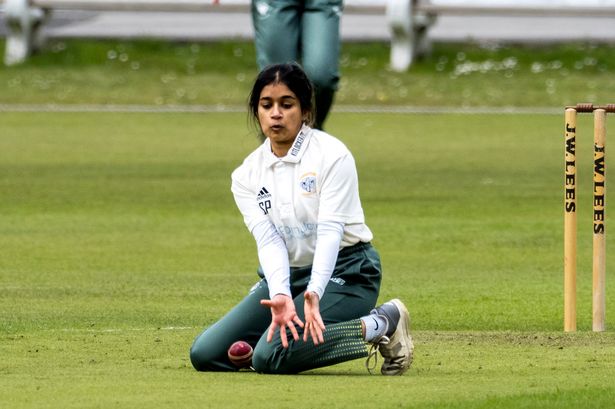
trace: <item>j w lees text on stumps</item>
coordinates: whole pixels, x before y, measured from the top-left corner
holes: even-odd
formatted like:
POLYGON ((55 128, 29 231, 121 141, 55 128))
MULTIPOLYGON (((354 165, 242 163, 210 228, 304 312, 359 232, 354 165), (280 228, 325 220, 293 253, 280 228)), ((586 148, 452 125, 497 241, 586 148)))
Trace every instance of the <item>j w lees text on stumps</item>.
POLYGON ((615 113, 615 103, 597 107, 592 104, 576 104, 565 108, 565 173, 564 198, 564 331, 576 331, 577 320, 576 311, 577 249, 577 163, 576 159, 577 117, 577 113, 592 113, 594 117, 593 197, 593 238, 592 269, 592 331, 605 331, 605 317, 606 239, 605 213, 606 209, 606 166, 605 162, 606 152, 605 148, 606 134, 606 113, 615 113))

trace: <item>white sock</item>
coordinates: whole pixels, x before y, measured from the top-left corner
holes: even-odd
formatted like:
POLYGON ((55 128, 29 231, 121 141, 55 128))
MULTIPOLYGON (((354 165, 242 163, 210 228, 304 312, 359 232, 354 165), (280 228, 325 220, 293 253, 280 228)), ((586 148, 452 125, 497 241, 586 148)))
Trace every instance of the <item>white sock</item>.
POLYGON ((365 339, 367 342, 371 342, 379 338, 385 334, 387 329, 388 322, 384 317, 374 314, 370 314, 361 318, 365 326, 365 339))

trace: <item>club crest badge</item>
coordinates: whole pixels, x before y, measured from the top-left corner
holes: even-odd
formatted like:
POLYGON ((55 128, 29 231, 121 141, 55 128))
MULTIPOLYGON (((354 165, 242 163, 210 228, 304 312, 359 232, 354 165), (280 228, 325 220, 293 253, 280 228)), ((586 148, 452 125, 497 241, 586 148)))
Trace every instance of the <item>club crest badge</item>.
POLYGON ((316 193, 316 188, 317 188, 316 184, 317 182, 315 173, 308 173, 303 175, 300 179, 299 185, 302 190, 304 195, 311 195, 316 193))

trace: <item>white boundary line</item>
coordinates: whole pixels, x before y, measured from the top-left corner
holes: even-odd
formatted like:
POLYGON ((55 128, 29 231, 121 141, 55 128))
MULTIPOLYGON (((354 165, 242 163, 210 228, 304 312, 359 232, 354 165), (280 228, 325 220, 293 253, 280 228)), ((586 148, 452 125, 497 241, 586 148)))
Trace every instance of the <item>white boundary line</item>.
POLYGON ((194 330, 199 329, 196 327, 172 327, 148 328, 98 328, 100 329, 92 328, 73 328, 53 329, 49 329, 45 331, 57 332, 55 331, 64 332, 76 332, 99 333, 114 333, 131 332, 166 331, 179 331, 194 330))
MULTIPOLYGON (((73 112, 77 113, 92 112, 139 113, 247 113, 247 107, 232 105, 165 105, 161 106, 153 105, 85 105, 78 104, 72 105, 50 104, 0 104, 0 112, 73 112)), ((537 107, 427 107, 413 106, 335 105, 332 112, 346 113, 408 114, 491 114, 495 115, 510 114, 531 114, 542 115, 561 114, 563 108, 537 107)))

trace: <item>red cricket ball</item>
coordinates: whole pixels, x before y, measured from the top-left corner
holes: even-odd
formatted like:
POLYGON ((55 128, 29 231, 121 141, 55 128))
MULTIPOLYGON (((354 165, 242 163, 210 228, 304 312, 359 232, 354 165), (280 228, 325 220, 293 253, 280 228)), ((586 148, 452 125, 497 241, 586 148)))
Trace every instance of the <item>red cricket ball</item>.
POLYGON ((228 357, 233 364, 239 368, 247 368, 251 366, 253 352, 253 348, 246 342, 241 340, 233 343, 228 349, 228 357))

